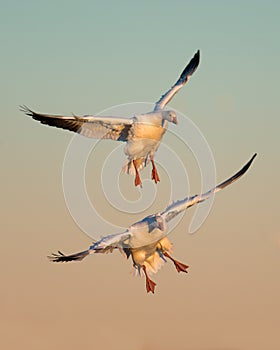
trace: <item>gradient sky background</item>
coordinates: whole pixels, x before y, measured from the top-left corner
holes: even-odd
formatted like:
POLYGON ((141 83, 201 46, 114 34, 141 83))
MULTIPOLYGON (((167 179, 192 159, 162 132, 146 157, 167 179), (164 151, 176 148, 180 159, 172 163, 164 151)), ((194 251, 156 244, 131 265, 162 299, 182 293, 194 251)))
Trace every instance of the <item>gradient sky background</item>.
MULTIPOLYGON (((1 168, 1 236, 0 255, 1 277, 0 300, 0 342, 3 349, 91 348, 145 350, 155 349, 194 350, 275 350, 280 348, 279 328, 280 320, 280 241, 278 204, 280 167, 279 162, 279 116, 280 6, 278 1, 173 1, 169 3, 144 1, 1 1, 0 23, 1 57, 1 78, 0 82, 2 123, 0 138, 1 168), (117 104, 142 101, 153 102, 175 81, 184 66, 199 47, 201 51, 201 64, 188 85, 172 100, 171 106, 190 117, 203 133, 212 149, 216 163, 218 181, 223 180, 232 174, 256 152, 258 156, 248 174, 236 184, 217 195, 212 211, 200 230, 194 235, 187 235, 187 229, 194 211, 190 210, 170 237, 174 245, 174 256, 190 265, 189 275, 178 275, 169 262, 154 278, 158 284, 155 296, 145 294, 144 280, 129 275, 131 262, 126 262, 120 254, 93 256, 81 263, 65 265, 52 265, 45 257, 57 248, 69 253, 86 248, 91 241, 77 226, 69 214, 64 200, 61 177, 64 154, 73 134, 68 132, 45 127, 28 119, 18 109, 18 105, 25 104, 38 111, 60 114, 94 114, 117 104)), ((197 171, 192 169, 192 162, 187 155, 183 160, 189 173, 192 193, 200 190, 197 171)), ((150 209, 140 215, 126 215, 120 219, 125 226, 154 211, 150 209)), ((107 217, 118 217, 114 210, 106 208, 107 217)), ((163 180, 158 186, 159 194, 165 191, 163 180)), ((156 205, 161 210, 166 203, 158 201, 156 205)), ((92 164, 92 183, 96 175, 92 164)), ((127 185, 132 187, 132 179, 128 177, 127 185)), ((103 236, 108 232, 95 232, 103 236)))

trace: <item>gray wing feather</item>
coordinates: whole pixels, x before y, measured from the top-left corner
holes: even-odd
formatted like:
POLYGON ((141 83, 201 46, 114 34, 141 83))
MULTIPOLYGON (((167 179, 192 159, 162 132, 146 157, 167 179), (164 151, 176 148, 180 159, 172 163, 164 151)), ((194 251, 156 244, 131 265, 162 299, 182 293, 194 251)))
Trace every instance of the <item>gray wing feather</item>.
POLYGON ((52 115, 37 113, 25 106, 21 106, 20 109, 22 112, 43 124, 55 127, 64 129, 81 134, 82 135, 90 138, 105 139, 110 139, 120 141, 127 141, 130 135, 130 129, 133 123, 132 119, 126 119, 110 117, 103 117, 89 116, 79 117, 74 115, 72 116, 64 116, 52 115))
POLYGON ((187 82, 191 76, 196 70, 199 64, 200 58, 200 51, 198 50, 183 71, 180 76, 176 83, 164 94, 161 97, 156 103, 154 110, 156 111, 158 110, 162 110, 173 97, 187 82))
POLYGON ((117 248, 122 249, 126 247, 125 242, 131 235, 129 231, 122 232, 124 233, 113 234, 106 236, 95 242, 90 246, 88 250, 82 251, 74 254, 66 255, 60 251, 56 252, 47 257, 53 262, 60 262, 79 261, 83 260, 87 256, 92 253, 108 253, 112 251, 117 248))
POLYGON ((235 174, 225 181, 221 183, 212 189, 203 194, 199 195, 195 195, 176 202, 167 207, 165 211, 161 214, 167 222, 177 216, 178 214, 196 204, 202 202, 207 199, 212 195, 217 192, 228 186, 244 175, 251 165, 253 161, 257 154, 254 154, 250 160, 235 174))

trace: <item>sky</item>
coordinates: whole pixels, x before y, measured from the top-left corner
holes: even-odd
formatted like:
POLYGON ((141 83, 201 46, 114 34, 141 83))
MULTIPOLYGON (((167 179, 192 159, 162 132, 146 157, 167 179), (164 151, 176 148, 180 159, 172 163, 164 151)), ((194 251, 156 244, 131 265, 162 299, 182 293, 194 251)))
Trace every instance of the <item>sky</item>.
MULTIPOLYGON (((105 349, 156 350, 244 350, 279 349, 280 296, 280 233, 278 220, 279 138, 279 30, 280 4, 276 1, 140 1, 28 1, 0 1, 1 78, 0 82, 2 123, 0 138, 1 174, 1 236, 0 255, 1 277, 0 300, 0 348, 15 349, 48 349, 52 346, 71 349, 93 347, 105 349), (191 120, 205 138, 214 157, 217 182, 222 181, 238 170, 256 151, 258 155, 248 173, 240 180, 216 196, 210 213, 198 231, 191 235, 187 232, 196 210, 190 209, 170 234, 175 257, 191 266, 187 275, 178 274, 169 262, 153 279, 158 283, 155 295, 146 295, 144 280, 130 275, 131 263, 118 254, 92 256, 80 263, 53 265, 45 257, 58 249, 68 253, 85 250, 92 242, 68 211, 62 180, 64 159, 73 135, 69 132, 40 125, 20 112, 18 106, 24 104, 39 112, 70 115, 98 114, 105 110, 114 111, 121 104, 129 104, 130 113, 138 102, 153 103, 172 85, 198 48, 201 53, 200 65, 188 84, 171 101, 170 106, 191 120)), ((119 182, 124 195, 131 201, 144 200, 148 192, 155 193, 157 199, 138 212, 121 212, 109 202, 102 187, 102 156, 112 153, 116 146, 113 142, 99 143, 88 160, 85 179, 90 199, 101 213, 102 221, 88 216, 94 238, 112 232, 113 226, 126 227, 145 216, 164 209, 169 199, 169 181, 175 183, 182 197, 199 192, 202 186, 197 162, 187 147, 167 133, 165 144, 173 148, 187 172, 188 185, 178 169, 176 181, 159 165, 162 180, 156 187, 146 179, 142 193, 133 187, 133 179, 126 174, 112 180, 111 184, 119 182)), ((187 135, 185 120, 181 116, 178 124, 169 126, 172 133, 178 128, 187 135)), ((121 163, 112 161, 112 169, 121 169, 121 163)), ((117 152, 122 162, 126 159, 119 147, 117 152)), ((143 179, 149 178, 149 169, 143 172, 143 179)))

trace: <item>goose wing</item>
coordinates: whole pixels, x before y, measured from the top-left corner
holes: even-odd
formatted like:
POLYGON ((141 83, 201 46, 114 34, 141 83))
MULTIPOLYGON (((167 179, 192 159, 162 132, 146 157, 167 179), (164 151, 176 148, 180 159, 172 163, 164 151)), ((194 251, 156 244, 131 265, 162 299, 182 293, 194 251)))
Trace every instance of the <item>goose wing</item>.
POLYGON ((108 235, 93 243, 88 249, 74 254, 66 255, 60 251, 56 252, 47 257, 53 262, 60 262, 79 261, 83 260, 87 256, 92 253, 108 253, 112 251, 117 248, 121 250, 125 250, 126 246, 125 242, 131 237, 131 233, 127 230, 126 232, 108 235))
POLYGON ((191 76, 195 71, 197 68, 199 64, 200 58, 200 51, 198 50, 185 68, 177 81, 166 93, 162 95, 160 99, 157 101, 154 109, 155 111, 164 109, 164 108, 178 91, 186 84, 191 76))
POLYGON ((74 116, 62 116, 45 114, 37 113, 25 106, 21 106, 19 109, 27 115, 40 122, 54 127, 61 128, 78 133, 82 135, 90 138, 105 139, 110 139, 120 141, 127 141, 130 135, 130 130, 133 123, 133 119, 127 119, 110 117, 86 116, 81 117, 73 115, 74 116))
POLYGON ((166 210, 161 214, 164 219, 168 222, 176 216, 183 211, 187 209, 195 204, 202 202, 210 197, 210 196, 226 187, 231 184, 245 174, 247 170, 248 170, 257 154, 254 154, 250 160, 235 174, 225 181, 208 191, 203 194, 197 195, 180 200, 175 202, 166 208, 166 210))

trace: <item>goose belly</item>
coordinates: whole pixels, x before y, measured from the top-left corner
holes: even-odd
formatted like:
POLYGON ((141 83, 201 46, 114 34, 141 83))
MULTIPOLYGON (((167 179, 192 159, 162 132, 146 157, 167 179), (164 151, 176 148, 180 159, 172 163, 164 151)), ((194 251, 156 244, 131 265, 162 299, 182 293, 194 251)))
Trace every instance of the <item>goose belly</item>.
POLYGON ((124 149, 125 154, 127 155, 130 160, 139 158, 143 157, 144 159, 150 153, 154 153, 154 152, 158 147, 160 141, 158 141, 151 139, 136 139, 128 141, 124 149))
POLYGON ((162 251, 162 252, 167 251, 171 251, 171 242, 165 237, 157 242, 144 247, 139 248, 131 249, 132 258, 135 265, 140 266, 145 265, 148 274, 153 274, 157 273, 160 268, 164 265, 164 259, 160 255, 158 249, 162 251))

